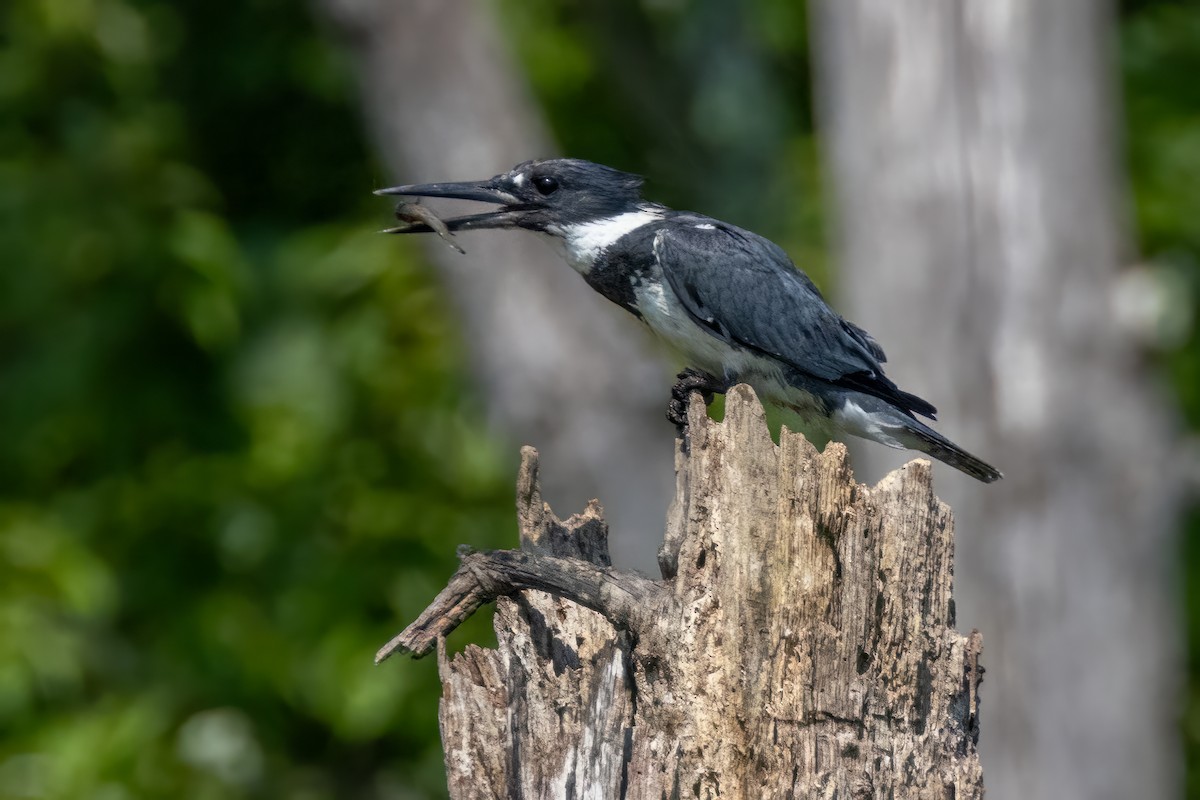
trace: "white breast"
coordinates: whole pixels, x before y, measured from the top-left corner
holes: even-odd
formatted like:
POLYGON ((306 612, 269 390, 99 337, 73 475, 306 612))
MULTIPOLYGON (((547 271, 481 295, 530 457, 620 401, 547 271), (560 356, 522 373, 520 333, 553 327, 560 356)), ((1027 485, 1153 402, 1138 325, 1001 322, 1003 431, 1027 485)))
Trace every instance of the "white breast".
POLYGON ((717 377, 737 377, 754 383, 756 378, 776 378, 779 374, 779 365, 748 350, 734 347, 722 339, 708 332, 693 320, 669 287, 658 281, 648 281, 635 287, 636 306, 644 322, 690 366, 703 370, 717 377))

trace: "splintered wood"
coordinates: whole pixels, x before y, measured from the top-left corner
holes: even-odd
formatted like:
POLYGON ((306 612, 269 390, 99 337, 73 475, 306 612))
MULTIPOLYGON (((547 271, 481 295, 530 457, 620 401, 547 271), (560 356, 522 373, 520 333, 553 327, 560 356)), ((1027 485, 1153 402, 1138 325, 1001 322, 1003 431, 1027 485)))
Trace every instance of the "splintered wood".
POLYGON ((451 798, 629 798, 982 798, 983 790, 977 751, 980 636, 955 632, 952 589, 953 530, 950 510, 933 496, 929 462, 914 461, 871 488, 854 483, 843 446, 834 443, 819 454, 802 436, 785 431, 778 446, 772 443, 758 400, 741 385, 728 393, 724 423, 711 422, 698 398, 689 407, 690 448, 677 456, 678 481, 660 559, 665 578, 659 581, 611 569, 600 508, 594 503, 582 514, 561 522, 542 501, 536 485, 536 454, 526 449, 517 495, 523 550, 466 554, 460 572, 422 617, 379 654, 406 651, 419 655, 437 645, 444 692, 440 712, 451 798), (496 598, 498 650, 471 647, 450 659, 440 642, 465 609, 496 598))

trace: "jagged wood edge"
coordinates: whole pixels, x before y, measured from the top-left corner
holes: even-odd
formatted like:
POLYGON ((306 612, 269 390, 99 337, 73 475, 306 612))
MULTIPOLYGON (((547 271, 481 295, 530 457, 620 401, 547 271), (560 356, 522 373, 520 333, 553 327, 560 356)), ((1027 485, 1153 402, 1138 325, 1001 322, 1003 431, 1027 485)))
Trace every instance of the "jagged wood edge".
MULTIPOLYGON (((656 581, 639 574, 610 567, 605 528, 599 503, 593 499, 582 513, 560 522, 542 499, 538 482, 539 460, 536 449, 524 445, 517 481, 517 506, 522 541, 520 550, 475 551, 465 547, 459 547, 460 567, 437 596, 415 620, 376 652, 376 665, 398 653, 420 658, 434 651, 436 645, 485 604, 524 590, 539 590, 570 600, 603 615, 614 627, 638 637, 664 616, 673 598, 667 583, 674 578, 678 552, 686 526, 676 517, 677 506, 682 502, 678 494, 673 502, 658 559, 665 579, 656 581), (574 536, 554 535, 575 532, 574 536)), ((687 432, 707 420, 707 409, 702 399, 694 394, 689 403, 687 432)), ((682 475, 687 463, 686 446, 677 440, 677 474, 682 475)), ((884 477, 874 488, 879 488, 907 468, 908 464, 884 477)), ((677 489, 685 488, 686 480, 679 479, 677 489)), ((927 460, 918 459, 908 463, 930 464, 927 460)))

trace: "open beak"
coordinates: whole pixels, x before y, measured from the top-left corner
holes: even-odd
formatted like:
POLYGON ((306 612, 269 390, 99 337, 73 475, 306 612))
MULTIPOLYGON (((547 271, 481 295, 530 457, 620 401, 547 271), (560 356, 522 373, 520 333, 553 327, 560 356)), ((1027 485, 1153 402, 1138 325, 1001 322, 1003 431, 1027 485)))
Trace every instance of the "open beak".
MULTIPOLYGON (((496 210, 440 220, 448 231, 494 228, 515 227, 532 206, 520 203, 517 197, 494 186, 490 180, 474 182, 440 183, 398 186, 375 191, 375 195, 390 195, 458 199, 499 204, 504 207, 496 210)), ((401 225, 383 231, 387 233, 416 233, 435 231, 435 226, 410 218, 401 225)), ((405 206, 403 202, 397 209, 399 218, 406 219, 401 213, 405 206)))

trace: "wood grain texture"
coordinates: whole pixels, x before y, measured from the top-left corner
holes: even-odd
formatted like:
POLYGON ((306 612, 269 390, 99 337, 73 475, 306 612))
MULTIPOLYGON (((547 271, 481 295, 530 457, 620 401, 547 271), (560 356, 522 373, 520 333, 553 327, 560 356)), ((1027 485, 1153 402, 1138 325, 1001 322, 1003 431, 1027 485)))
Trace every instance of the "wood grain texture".
POLYGON ((598 504, 563 522, 553 515, 536 488, 537 455, 526 450, 517 495, 523 550, 465 554, 459 574, 408 633, 428 636, 429 619, 453 618, 464 597, 497 597, 497 651, 471 647, 450 659, 438 649, 444 690, 441 717, 451 797, 627 798, 810 797, 982 798, 982 777, 977 755, 981 638, 956 633, 952 593, 953 525, 949 509, 932 494, 929 462, 915 461, 870 488, 856 483, 839 444, 819 453, 800 435, 784 431, 779 446, 772 442, 758 400, 741 385, 728 394, 724 423, 711 422, 698 398, 690 405, 690 455, 679 455, 678 492, 670 513, 662 559, 669 577, 656 581, 609 567, 598 504))

